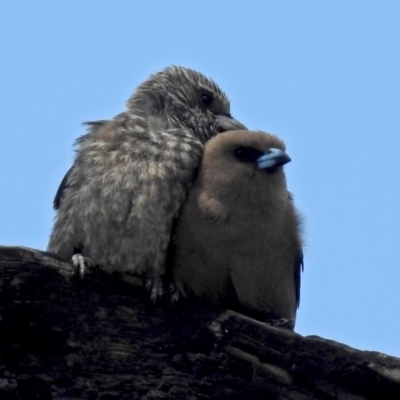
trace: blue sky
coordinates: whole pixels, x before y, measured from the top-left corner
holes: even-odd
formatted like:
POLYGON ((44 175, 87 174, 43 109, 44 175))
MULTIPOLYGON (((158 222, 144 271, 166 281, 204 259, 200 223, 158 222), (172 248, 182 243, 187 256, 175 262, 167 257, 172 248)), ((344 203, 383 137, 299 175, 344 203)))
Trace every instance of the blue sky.
POLYGON ((159 0, 81 1, 73 0, 24 2, 17 0, 0 3, 0 108, 1 112, 0 183, 0 244, 46 248, 53 221, 52 199, 60 181, 73 161, 73 141, 84 132, 81 122, 109 118, 124 110, 125 102, 138 84, 151 74, 171 64, 191 67, 214 79, 231 98, 232 114, 251 128, 272 132, 284 139, 292 161, 286 168, 288 184, 305 219, 305 271, 303 275, 301 301, 296 330, 303 335, 313 334, 339 341, 360 349, 377 350, 400 357, 400 216, 399 212, 400 194, 400 1, 299 1, 271 2, 256 0, 249 2, 228 0, 210 1, 159 0))

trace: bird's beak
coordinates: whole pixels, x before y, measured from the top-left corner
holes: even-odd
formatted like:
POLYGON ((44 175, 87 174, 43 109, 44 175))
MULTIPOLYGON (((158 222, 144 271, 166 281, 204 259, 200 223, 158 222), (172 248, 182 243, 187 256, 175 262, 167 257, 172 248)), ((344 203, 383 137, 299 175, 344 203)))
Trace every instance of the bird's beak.
POLYGON ((282 150, 275 148, 270 148, 270 151, 257 159, 256 161, 258 169, 266 169, 268 168, 281 166, 291 161, 291 158, 282 150))
POLYGON ((218 127, 219 132, 222 132, 234 130, 247 130, 247 128, 241 123, 237 120, 235 119, 229 114, 222 115, 220 114, 221 115, 216 115, 216 119, 218 127))

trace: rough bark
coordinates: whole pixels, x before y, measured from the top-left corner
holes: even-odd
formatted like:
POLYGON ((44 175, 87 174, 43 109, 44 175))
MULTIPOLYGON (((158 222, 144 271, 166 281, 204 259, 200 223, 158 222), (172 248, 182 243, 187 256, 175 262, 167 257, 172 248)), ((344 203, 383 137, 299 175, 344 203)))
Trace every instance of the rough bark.
POLYGON ((107 275, 96 268, 89 272, 83 281, 74 279, 72 265, 51 254, 21 247, 0 247, 0 399, 103 399, 276 399, 295 400, 318 399, 325 400, 400 399, 400 359, 375 352, 360 351, 339 343, 314 336, 303 337, 291 331, 275 328, 240 314, 190 300, 181 302, 173 307, 165 303, 155 309, 149 304, 140 280, 132 277, 107 275))

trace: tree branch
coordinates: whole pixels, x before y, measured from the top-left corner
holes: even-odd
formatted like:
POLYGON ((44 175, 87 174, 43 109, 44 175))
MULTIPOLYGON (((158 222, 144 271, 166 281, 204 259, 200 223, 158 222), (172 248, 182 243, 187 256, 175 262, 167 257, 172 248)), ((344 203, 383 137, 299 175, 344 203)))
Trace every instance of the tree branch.
POLYGON ((163 304, 155 308, 149 303, 140 279, 126 275, 109 275, 98 269, 90 270, 83 281, 75 280, 72 265, 52 254, 28 248, 0 246, 0 399, 266 399, 341 399, 345 400, 378 399, 398 400, 400 396, 400 359, 374 352, 358 351, 343 344, 313 336, 303 337, 291 331, 276 328, 237 313, 189 299, 174 306, 163 304))

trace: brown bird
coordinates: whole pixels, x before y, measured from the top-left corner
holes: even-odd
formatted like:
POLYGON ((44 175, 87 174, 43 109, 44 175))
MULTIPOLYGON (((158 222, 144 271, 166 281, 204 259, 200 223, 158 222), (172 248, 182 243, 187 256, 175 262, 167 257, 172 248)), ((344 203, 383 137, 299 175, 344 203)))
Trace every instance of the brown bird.
POLYGON ((288 320, 293 327, 300 296, 300 274, 303 264, 302 241, 300 233, 300 218, 293 204, 292 196, 288 191, 282 166, 290 161, 283 142, 275 136, 262 132, 233 131, 220 134, 206 144, 197 179, 188 196, 177 221, 171 247, 173 275, 178 289, 184 295, 192 294, 212 302, 228 305, 240 305, 239 309, 250 311, 267 318, 288 320))
POLYGON ((73 165, 62 181, 54 200, 54 207, 58 212, 47 250, 71 259, 82 275, 87 264, 96 264, 108 272, 125 271, 146 276, 152 299, 157 298, 162 292, 161 278, 164 274, 166 253, 170 238, 172 221, 183 203, 188 188, 193 180, 193 173, 200 160, 204 144, 208 139, 220 132, 232 129, 247 129, 230 115, 229 99, 214 82, 198 72, 182 67, 171 66, 152 76, 139 86, 127 103, 127 110, 110 121, 91 122, 89 132, 77 140, 77 155, 73 165))

